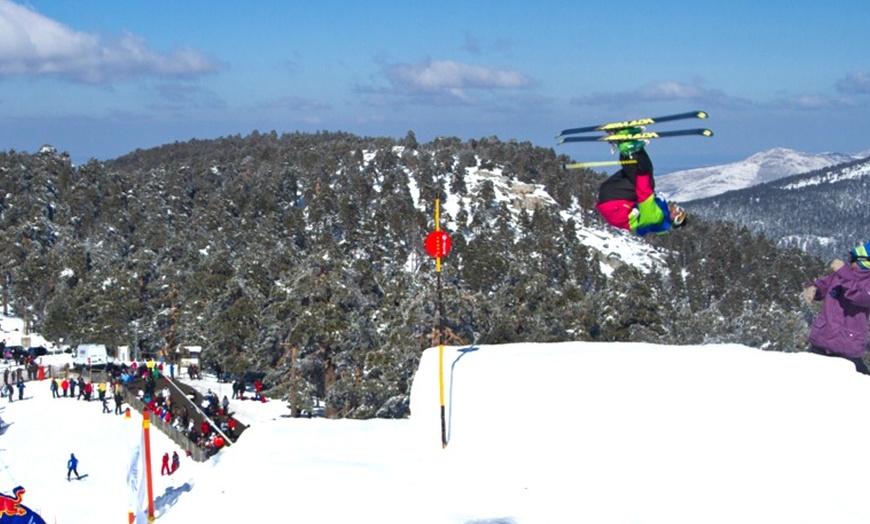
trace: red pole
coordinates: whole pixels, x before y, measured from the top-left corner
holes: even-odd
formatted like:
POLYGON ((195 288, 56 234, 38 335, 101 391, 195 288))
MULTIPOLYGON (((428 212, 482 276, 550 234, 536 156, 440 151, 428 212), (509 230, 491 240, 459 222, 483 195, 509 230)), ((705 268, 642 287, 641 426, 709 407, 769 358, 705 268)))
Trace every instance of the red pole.
POLYGON ((155 520, 154 513, 154 504, 150 452, 150 437, 149 433, 150 423, 147 408, 143 413, 144 450, 145 458, 145 469, 147 486, 148 504, 148 516, 149 522, 153 522, 155 520))

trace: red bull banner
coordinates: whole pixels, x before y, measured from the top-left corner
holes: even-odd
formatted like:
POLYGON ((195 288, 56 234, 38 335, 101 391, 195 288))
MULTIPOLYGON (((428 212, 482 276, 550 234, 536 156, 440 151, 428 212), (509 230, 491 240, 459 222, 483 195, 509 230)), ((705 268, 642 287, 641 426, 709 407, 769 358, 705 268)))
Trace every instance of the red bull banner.
POLYGON ((44 520, 37 514, 21 503, 26 489, 20 486, 13 489, 13 496, 0 493, 0 524, 46 524, 44 520))

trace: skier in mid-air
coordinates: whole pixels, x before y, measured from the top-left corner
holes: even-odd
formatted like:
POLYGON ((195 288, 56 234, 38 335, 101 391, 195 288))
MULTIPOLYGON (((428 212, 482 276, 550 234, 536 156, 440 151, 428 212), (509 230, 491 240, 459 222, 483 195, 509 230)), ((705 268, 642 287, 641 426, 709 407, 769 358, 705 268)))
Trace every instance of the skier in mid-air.
POLYGON ((667 202, 655 194, 655 186, 652 163, 644 147, 646 142, 640 140, 617 143, 621 161, 636 161, 632 163, 625 163, 622 168, 603 182, 600 188, 596 207, 607 222, 616 227, 629 230, 641 236, 651 233, 664 233, 672 229, 686 225, 686 212, 675 204, 667 202))

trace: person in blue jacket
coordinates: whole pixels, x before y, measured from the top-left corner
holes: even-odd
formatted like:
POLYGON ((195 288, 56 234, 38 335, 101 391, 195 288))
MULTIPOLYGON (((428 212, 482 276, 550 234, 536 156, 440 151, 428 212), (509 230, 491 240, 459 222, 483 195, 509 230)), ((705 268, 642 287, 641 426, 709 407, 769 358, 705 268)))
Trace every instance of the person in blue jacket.
POLYGON ((67 464, 68 468, 67 479, 70 480, 70 475, 74 472, 78 480, 81 478, 77 470, 78 460, 72 452, 67 464))

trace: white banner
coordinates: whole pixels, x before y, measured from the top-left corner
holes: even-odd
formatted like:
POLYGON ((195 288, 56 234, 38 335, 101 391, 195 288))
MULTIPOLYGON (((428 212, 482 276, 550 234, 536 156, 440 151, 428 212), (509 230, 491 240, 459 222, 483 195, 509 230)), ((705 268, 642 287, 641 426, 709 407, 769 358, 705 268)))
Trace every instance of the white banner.
POLYGON ((147 509, 147 497, 144 449, 144 430, 142 424, 135 422, 134 418, 130 416, 129 421, 131 428, 128 429, 130 437, 130 460, 127 473, 127 483, 129 495, 128 511, 134 515, 133 524, 147 524, 148 520, 147 509))

